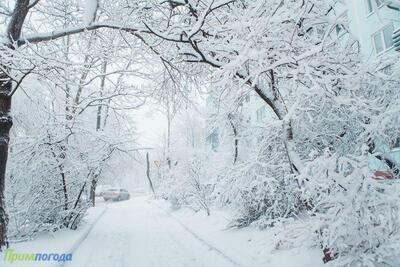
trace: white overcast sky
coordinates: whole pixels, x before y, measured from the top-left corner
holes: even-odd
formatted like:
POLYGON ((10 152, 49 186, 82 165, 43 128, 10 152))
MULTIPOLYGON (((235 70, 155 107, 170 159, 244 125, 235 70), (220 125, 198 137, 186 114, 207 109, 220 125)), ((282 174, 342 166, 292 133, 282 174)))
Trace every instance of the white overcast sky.
POLYGON ((147 103, 139 109, 134 111, 135 115, 134 116, 137 128, 138 143, 144 146, 149 146, 151 147, 158 146, 161 140, 163 135, 166 131, 167 125, 166 117, 158 110, 156 108, 154 104, 147 103))

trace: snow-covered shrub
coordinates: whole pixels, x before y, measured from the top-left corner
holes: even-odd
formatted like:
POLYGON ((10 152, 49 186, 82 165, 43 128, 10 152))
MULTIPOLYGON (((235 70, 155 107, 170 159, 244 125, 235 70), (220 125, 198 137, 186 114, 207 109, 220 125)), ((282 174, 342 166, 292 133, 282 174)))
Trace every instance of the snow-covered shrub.
POLYGON ((366 154, 358 156, 321 156, 308 164, 306 176, 310 179, 304 183, 308 191, 304 191, 304 196, 312 200, 313 208, 313 217, 310 222, 310 226, 314 231, 316 241, 331 259, 335 259, 334 265, 347 266, 392 266, 396 261, 395 256, 400 254, 398 243, 400 236, 400 209, 398 204, 400 199, 400 185, 399 180, 379 180, 373 178, 373 172, 367 165, 368 160, 366 154))
POLYGON ((398 71, 391 58, 385 58, 380 62, 373 62, 358 72, 351 82, 355 85, 348 91, 342 90, 334 95, 324 98, 313 98, 314 104, 309 103, 306 116, 301 116, 302 112, 297 112, 295 118, 301 118, 303 134, 299 138, 298 148, 308 153, 303 155, 304 165, 301 173, 298 178, 301 185, 302 197, 310 203, 310 217, 309 225, 313 230, 316 245, 321 247, 325 254, 324 261, 333 261, 334 266, 391 266, 399 264, 396 256, 400 253, 400 249, 397 243, 399 238, 400 212, 398 205, 400 198, 400 187, 398 171, 399 163, 391 155, 390 148, 398 139, 400 127, 398 114, 399 108, 398 79, 391 79, 398 71), (392 173, 391 179, 381 177, 377 179, 373 173, 377 170, 392 173), (370 166, 371 159, 381 163, 377 166, 370 166))
POLYGON ((75 148, 65 143, 62 128, 55 125, 49 125, 49 129, 43 128, 35 134, 16 136, 13 140, 11 147, 11 154, 12 160, 9 167, 7 181, 8 186, 6 192, 7 206, 10 212, 9 236, 11 239, 30 238, 35 234, 42 231, 52 231, 63 227, 76 228, 87 209, 85 182, 88 171, 84 160, 75 148))
POLYGON ((245 227, 257 220, 258 225, 262 227, 273 226, 277 220, 286 219, 301 211, 305 207, 300 198, 299 184, 296 181, 294 173, 291 172, 290 166, 282 139, 282 128, 272 125, 265 126, 276 130, 266 132, 264 127, 258 132, 252 128, 253 137, 257 144, 253 151, 244 159, 229 168, 228 172, 224 174, 218 186, 222 192, 220 201, 227 204, 237 210, 237 216, 231 226, 245 227))
POLYGON ((203 209, 208 214, 210 214, 210 197, 213 187, 209 176, 210 174, 207 170, 205 164, 206 161, 204 155, 201 151, 192 151, 192 153, 185 153, 184 157, 175 158, 176 162, 169 168, 168 166, 165 167, 163 179, 157 187, 157 191, 159 196, 170 201, 175 208, 179 208, 183 206, 191 208, 197 211, 203 209))

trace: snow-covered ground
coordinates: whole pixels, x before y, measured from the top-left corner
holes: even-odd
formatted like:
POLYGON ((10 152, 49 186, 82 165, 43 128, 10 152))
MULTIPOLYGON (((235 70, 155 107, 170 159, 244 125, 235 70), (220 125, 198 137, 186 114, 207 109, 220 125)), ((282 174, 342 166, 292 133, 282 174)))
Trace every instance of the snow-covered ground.
POLYGON ((288 249, 281 248, 277 251, 276 246, 280 241, 286 241, 290 242, 289 238, 297 238, 297 244, 301 243, 298 239, 302 237, 301 231, 304 231, 302 224, 292 225, 286 229, 280 228, 261 231, 256 227, 250 227, 239 229, 226 228, 231 220, 231 215, 225 211, 219 210, 212 210, 210 217, 201 211, 196 213, 189 209, 182 209, 175 211, 171 209, 169 203, 162 201, 156 201, 152 200, 151 203, 161 209, 168 214, 184 228, 190 232, 196 237, 204 241, 210 246, 215 247, 241 266, 293 267, 325 266, 322 262, 322 252, 318 250, 311 250, 304 246, 288 249), (298 235, 292 231, 299 231, 298 235))
MULTIPOLYGON (((101 217, 105 214, 108 207, 103 201, 100 201, 96 207, 89 209, 88 214, 86 215, 82 224, 78 230, 69 230, 65 229, 52 233, 43 234, 34 240, 26 242, 15 243, 11 243, 9 249, 13 250, 17 253, 56 253, 61 254, 66 253, 70 253, 77 249, 90 232, 91 232, 92 228, 101 217)), ((0 266, 3 267, 13 266, 24 267, 45 267, 62 266, 62 262, 48 261, 33 262, 31 261, 18 261, 12 262, 3 260, 5 256, 4 253, 0 253, 0 266)))
POLYGON ((303 248, 280 250, 275 249, 277 239, 275 230, 261 231, 255 228, 249 228, 237 230, 225 228, 230 218, 227 213, 220 211, 214 211, 210 217, 201 212, 196 213, 190 210, 183 209, 178 211, 171 210, 168 203, 143 196, 133 198, 129 201, 104 203, 99 201, 98 207, 91 209, 84 226, 77 231, 60 231, 51 236, 43 236, 34 241, 14 244, 10 247, 18 252, 42 252, 73 253, 72 261, 63 263, 43 262, 32 264, 17 262, 4 264, 4 261, 0 261, 0 266, 35 266, 100 267, 119 266, 123 267, 172 266, 176 267, 185 266, 216 266, 220 267, 231 266, 249 266, 253 267, 262 266, 280 267, 291 266, 322 266, 321 253, 303 248))

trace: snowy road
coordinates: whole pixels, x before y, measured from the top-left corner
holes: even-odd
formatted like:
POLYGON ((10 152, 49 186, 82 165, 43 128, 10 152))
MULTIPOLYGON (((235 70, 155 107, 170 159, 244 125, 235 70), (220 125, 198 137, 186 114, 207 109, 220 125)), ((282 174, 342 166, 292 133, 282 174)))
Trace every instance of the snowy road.
POLYGON ((146 267, 150 266, 161 267, 177 267, 186 266, 190 267, 207 266, 216 266, 220 267, 231 266, 238 266, 227 257, 195 237, 166 212, 150 203, 144 197, 138 197, 124 202, 110 203, 106 212, 95 225, 87 237, 81 244, 74 253, 73 260, 66 267, 111 267, 146 267))

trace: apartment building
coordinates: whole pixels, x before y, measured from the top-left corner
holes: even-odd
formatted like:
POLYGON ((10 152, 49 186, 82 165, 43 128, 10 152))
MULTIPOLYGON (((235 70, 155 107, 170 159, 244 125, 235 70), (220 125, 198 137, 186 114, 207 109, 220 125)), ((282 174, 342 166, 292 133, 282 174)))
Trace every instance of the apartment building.
POLYGON ((349 22, 350 31, 359 41, 361 50, 366 60, 368 60, 383 53, 394 51, 393 32, 400 27, 400 5, 391 1, 379 0, 347 0, 345 7, 349 22))

